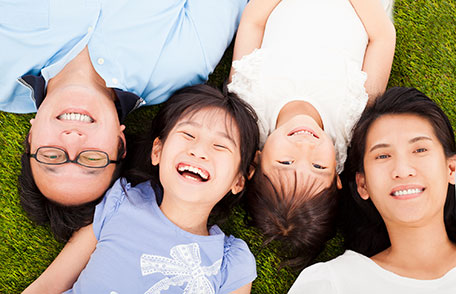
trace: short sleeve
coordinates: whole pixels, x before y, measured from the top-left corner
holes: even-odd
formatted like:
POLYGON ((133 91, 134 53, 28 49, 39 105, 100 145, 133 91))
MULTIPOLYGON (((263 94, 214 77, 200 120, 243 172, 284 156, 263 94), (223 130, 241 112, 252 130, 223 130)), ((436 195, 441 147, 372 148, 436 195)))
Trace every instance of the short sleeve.
POLYGON ((123 191, 125 186, 129 186, 124 178, 119 178, 114 184, 111 189, 108 190, 100 203, 96 206, 94 215, 93 224, 93 230, 97 240, 100 240, 100 235, 104 225, 112 216, 115 212, 125 196, 123 191))
POLYGON ((331 273, 329 267, 324 263, 317 263, 303 270, 298 277, 290 289, 288 294, 308 293, 319 294, 326 294, 337 293, 337 289, 335 288, 331 278, 331 273))
POLYGON ((243 240, 232 237, 234 236, 225 237, 225 251, 221 269, 222 279, 219 293, 229 293, 253 281, 257 277, 256 268, 256 261, 247 244, 243 240))

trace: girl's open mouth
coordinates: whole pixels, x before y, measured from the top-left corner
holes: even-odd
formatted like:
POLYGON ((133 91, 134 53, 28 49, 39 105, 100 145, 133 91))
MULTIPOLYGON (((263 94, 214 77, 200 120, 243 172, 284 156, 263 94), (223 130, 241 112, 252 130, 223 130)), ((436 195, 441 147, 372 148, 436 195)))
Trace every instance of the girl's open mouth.
POLYGON ((206 170, 202 168, 194 166, 184 163, 179 163, 177 167, 177 172, 185 178, 198 182, 205 182, 209 180, 210 176, 209 172, 206 170))

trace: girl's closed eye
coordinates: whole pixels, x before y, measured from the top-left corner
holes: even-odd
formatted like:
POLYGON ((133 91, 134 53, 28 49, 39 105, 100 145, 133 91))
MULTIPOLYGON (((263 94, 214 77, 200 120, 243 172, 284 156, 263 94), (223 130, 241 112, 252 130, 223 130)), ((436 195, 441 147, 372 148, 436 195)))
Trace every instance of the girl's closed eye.
POLYGON ((186 131, 182 131, 181 133, 188 139, 195 139, 195 137, 190 133, 186 131))
POLYGON ((214 144, 214 147, 217 149, 231 151, 229 147, 225 145, 221 144, 214 144))

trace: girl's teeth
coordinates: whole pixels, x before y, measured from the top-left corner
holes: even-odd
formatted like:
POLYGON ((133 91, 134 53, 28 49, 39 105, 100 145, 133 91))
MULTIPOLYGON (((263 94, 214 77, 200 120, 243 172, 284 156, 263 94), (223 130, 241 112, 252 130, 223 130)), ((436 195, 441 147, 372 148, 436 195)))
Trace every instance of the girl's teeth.
POLYGON ((299 131, 292 134, 292 136, 302 134, 307 134, 313 136, 314 136, 313 133, 312 133, 308 131, 302 130, 303 131, 299 131))

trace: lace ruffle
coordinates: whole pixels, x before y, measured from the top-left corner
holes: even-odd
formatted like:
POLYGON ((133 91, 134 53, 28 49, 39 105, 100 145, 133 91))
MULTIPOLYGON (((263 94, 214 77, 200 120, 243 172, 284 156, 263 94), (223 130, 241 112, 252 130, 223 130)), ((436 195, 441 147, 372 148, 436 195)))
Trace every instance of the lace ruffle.
MULTIPOLYGON (((357 69, 350 68, 350 66, 347 66, 348 81, 347 90, 347 96, 344 102, 341 106, 341 112, 344 116, 344 128, 340 130, 345 133, 345 140, 341 140, 335 141, 337 166, 336 170, 339 174, 343 171, 345 162, 347 158, 347 150, 351 140, 353 128, 358 121, 367 104, 368 99, 368 95, 364 87, 367 77, 366 73, 357 69)), ((337 138, 341 138, 339 135, 337 138)))

